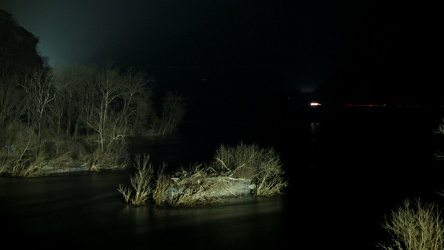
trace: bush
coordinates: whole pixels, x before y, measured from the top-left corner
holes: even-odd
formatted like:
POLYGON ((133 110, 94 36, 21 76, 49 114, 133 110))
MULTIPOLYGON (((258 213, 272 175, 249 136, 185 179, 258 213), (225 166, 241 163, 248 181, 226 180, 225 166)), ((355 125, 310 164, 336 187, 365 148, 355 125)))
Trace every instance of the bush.
POLYGON ((385 244, 378 243, 378 247, 388 250, 444 250, 444 223, 441 217, 438 206, 433 203, 422 203, 418 198, 414 205, 408 200, 404 201, 404 206, 392 211, 391 218, 386 218, 383 227, 390 235, 390 243, 387 247, 385 244))
MULTIPOLYGON (((135 205, 142 205, 151 195, 156 205, 182 206, 212 204, 223 201, 223 197, 248 195, 253 194, 257 196, 272 196, 284 193, 282 189, 289 184, 283 177, 284 172, 281 167, 280 158, 272 148, 261 149, 255 145, 245 145, 241 143, 235 147, 221 146, 216 153, 214 162, 208 165, 197 164, 186 170, 182 168, 176 170, 174 174, 165 173, 165 164, 159 168, 155 186, 151 185, 154 174, 152 165, 148 161, 148 157, 145 156, 145 160, 137 166, 138 172, 131 179, 132 189, 120 185, 118 190, 122 193, 126 202, 135 205), (133 190, 137 193, 132 195, 133 190)), ((140 156, 138 156, 135 162, 140 162, 140 156)))
POLYGON ((135 206, 143 205, 149 199, 153 189, 152 182, 154 175, 153 165, 149 161, 149 156, 145 155, 143 157, 140 155, 136 155, 136 161, 134 165, 137 171, 130 179, 132 189, 126 188, 120 183, 118 190, 124 197, 125 202, 130 203, 135 206), (134 190, 134 195, 132 194, 134 190))
POLYGON ((48 162, 47 153, 42 146, 36 133, 33 129, 23 126, 20 124, 14 124, 17 126, 10 126, 5 129, 0 139, 5 140, 6 145, 0 148, 0 174, 9 175, 15 177, 31 177, 40 176, 42 167, 48 162))
POLYGON ((220 147, 216 152, 214 163, 219 170, 228 172, 230 177, 249 179, 256 185, 255 195, 260 196, 272 196, 281 194, 284 188, 288 185, 288 181, 284 179, 284 173, 281 162, 280 156, 275 152, 273 148, 259 148, 256 144, 248 145, 241 143, 234 147, 229 147, 222 145, 220 147))

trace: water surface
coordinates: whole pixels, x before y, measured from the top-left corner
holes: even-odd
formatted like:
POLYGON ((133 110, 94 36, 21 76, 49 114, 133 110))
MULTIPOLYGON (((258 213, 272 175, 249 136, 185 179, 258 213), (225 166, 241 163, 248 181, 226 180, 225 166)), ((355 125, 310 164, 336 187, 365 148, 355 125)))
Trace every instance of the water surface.
POLYGON ((156 247, 194 249, 274 249, 278 248, 311 249, 324 249, 337 246, 343 249, 375 249, 375 244, 386 235, 381 226, 383 216, 407 199, 420 198, 443 205, 444 197, 436 193, 444 187, 443 163, 436 161, 433 154, 444 142, 441 138, 431 132, 438 127, 441 113, 414 113, 379 114, 366 113, 339 116, 335 119, 290 119, 285 121, 206 123, 185 123, 178 134, 161 138, 135 138, 130 149, 133 155, 147 153, 155 165, 165 162, 170 170, 182 166, 211 161, 217 148, 222 144, 234 146, 241 141, 246 144, 254 143, 261 147, 272 147, 281 155, 283 167, 290 184, 284 196, 268 198, 250 197, 239 197, 227 200, 225 204, 188 208, 170 208, 158 207, 151 203, 135 208, 124 203, 117 189, 120 184, 129 185, 130 170, 95 173, 83 173, 27 179, 0 178, 0 213, 5 239, 18 237, 19 242, 52 249, 63 247, 125 249, 147 249, 156 247))

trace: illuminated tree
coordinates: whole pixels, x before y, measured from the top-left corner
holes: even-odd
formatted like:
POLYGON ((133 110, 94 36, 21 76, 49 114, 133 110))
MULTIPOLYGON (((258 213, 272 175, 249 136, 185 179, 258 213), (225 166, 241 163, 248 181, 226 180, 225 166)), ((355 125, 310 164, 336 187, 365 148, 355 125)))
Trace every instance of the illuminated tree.
POLYGON ((118 121, 115 119, 120 119, 113 112, 111 104, 123 93, 121 91, 122 87, 121 80, 118 69, 114 68, 106 67, 98 73, 96 85, 97 91, 96 103, 93 109, 94 115, 93 120, 89 124, 97 133, 97 140, 99 143, 101 152, 105 150, 105 142, 111 143, 120 135, 115 131, 118 121))
POLYGON ((85 133, 81 135, 87 135, 88 133, 87 125, 91 118, 93 104, 95 93, 95 80, 98 70, 96 67, 81 65, 77 65, 63 71, 57 72, 56 76, 57 78, 57 85, 60 90, 62 97, 58 98, 63 102, 59 104, 64 107, 64 119, 65 121, 64 126, 66 135, 75 138, 79 137, 79 130, 82 129, 85 133))
POLYGON ((151 106, 150 99, 154 81, 152 77, 149 77, 146 73, 141 71, 137 72, 130 68, 125 75, 122 75, 122 85, 121 94, 119 97, 120 106, 118 111, 120 115, 121 122, 120 124, 119 134, 124 138, 127 136, 128 132, 132 134, 137 133, 133 130, 140 128, 144 125, 143 121, 150 112, 152 108, 151 106))
POLYGON ((27 93, 26 105, 26 109, 28 113, 28 125, 34 126, 36 130, 37 136, 41 139, 42 126, 47 118, 44 114, 48 111, 49 106, 51 102, 53 102, 56 96, 56 92, 53 84, 52 83, 52 75, 51 71, 42 69, 36 68, 26 75, 23 81, 23 83, 19 83, 27 93))

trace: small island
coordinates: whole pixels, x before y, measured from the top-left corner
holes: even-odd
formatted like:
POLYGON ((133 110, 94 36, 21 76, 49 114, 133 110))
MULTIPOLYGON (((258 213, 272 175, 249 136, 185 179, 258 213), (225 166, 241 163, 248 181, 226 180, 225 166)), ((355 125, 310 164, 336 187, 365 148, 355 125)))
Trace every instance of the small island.
POLYGON ((156 172, 154 167, 150 162, 149 155, 136 155, 134 167, 137 169, 130 179, 130 188, 120 184, 118 190, 123 196, 125 202, 133 206, 139 206, 151 201, 160 206, 190 206, 212 204, 222 202, 228 197, 252 195, 269 197, 284 194, 284 189, 289 183, 285 177, 280 158, 273 148, 261 148, 255 144, 247 145, 241 143, 233 147, 222 145, 217 149, 212 162, 203 164, 195 164, 187 168, 181 168, 172 173, 167 173, 165 164, 159 167, 156 172))

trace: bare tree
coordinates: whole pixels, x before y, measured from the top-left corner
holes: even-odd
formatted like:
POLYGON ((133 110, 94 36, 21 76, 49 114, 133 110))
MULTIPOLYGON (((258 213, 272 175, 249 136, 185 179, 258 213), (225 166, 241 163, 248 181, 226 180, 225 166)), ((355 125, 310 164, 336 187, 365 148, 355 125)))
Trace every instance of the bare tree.
MULTIPOLYGON (((109 144, 117 135, 111 132, 117 128, 110 124, 117 122, 110 119, 113 114, 112 113, 111 107, 112 102, 122 94, 122 86, 120 74, 119 69, 107 67, 99 72, 96 84, 97 84, 98 104, 94 107, 95 115, 95 120, 92 122, 90 122, 90 126, 97 132, 98 142, 100 146, 100 150, 103 151, 105 150, 105 143, 108 139, 109 144)), ((119 119, 119 118, 113 115, 113 118, 119 119)))
POLYGON ((98 69, 92 66, 78 65, 60 72, 57 76, 58 84, 65 86, 63 93, 65 122, 65 131, 66 135, 72 135, 73 138, 77 138, 80 128, 84 128, 87 133, 87 125, 91 120, 92 110, 96 90, 95 86, 98 69))
POLYGON ((142 104, 137 97, 142 97, 145 101, 149 101, 151 94, 151 90, 153 86, 154 81, 152 77, 148 77, 146 73, 141 71, 137 72, 130 68, 126 73, 122 80, 122 93, 120 96, 122 103, 122 107, 119 111, 121 118, 121 122, 119 131, 119 135, 125 138, 129 129, 137 127, 135 123, 136 118, 141 112, 138 113, 138 109, 142 108, 143 111, 148 112, 147 108, 149 109, 150 107, 142 104), (128 126, 131 124, 132 126, 128 126))
POLYGON ((56 92, 54 87, 52 84, 52 79, 53 75, 51 71, 45 69, 37 68, 25 76, 23 83, 17 83, 23 87, 27 94, 27 109, 31 124, 36 128, 37 135, 41 141, 41 136, 44 114, 48 109, 50 103, 54 100, 56 96, 56 92))
POLYGON ((158 121, 157 128, 158 134, 163 135, 173 132, 182 121, 185 111, 185 103, 184 100, 186 99, 179 94, 168 91, 164 99, 160 120, 158 121))
POLYGON ((67 87, 67 84, 61 85, 63 84, 55 84, 55 89, 56 93, 55 98, 51 105, 50 105, 49 109, 52 115, 51 116, 54 124, 53 127, 57 136, 60 137, 62 133, 63 128, 66 124, 62 124, 63 119, 66 114, 66 108, 68 107, 65 103, 69 96, 66 95, 68 91, 66 91, 67 87))

